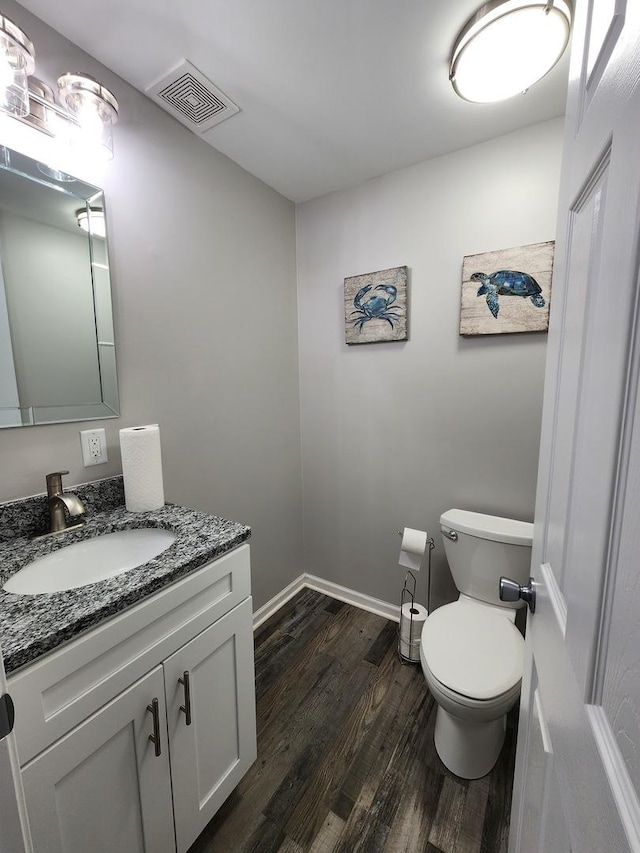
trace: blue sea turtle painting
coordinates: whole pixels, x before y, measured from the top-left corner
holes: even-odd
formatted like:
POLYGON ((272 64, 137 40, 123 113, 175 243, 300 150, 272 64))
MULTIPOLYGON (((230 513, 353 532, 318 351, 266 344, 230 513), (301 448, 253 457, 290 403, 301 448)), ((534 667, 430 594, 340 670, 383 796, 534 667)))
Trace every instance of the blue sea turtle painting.
POLYGON ((372 289, 372 285, 368 284, 360 288, 353 299, 353 304, 356 310, 351 312, 352 322, 353 327, 360 332, 365 324, 372 320, 384 320, 393 328, 395 323, 399 321, 402 312, 391 306, 397 298, 397 289, 394 285, 383 284, 377 285, 371 295, 364 299, 372 289))
POLYGON ((488 307, 494 318, 498 318, 500 306, 498 296, 518 296, 524 298, 529 298, 534 306, 541 308, 545 306, 545 301, 539 284, 530 274, 519 271, 513 270, 499 270, 488 275, 482 272, 475 272, 470 276, 470 280, 482 282, 477 292, 477 296, 485 295, 488 307))

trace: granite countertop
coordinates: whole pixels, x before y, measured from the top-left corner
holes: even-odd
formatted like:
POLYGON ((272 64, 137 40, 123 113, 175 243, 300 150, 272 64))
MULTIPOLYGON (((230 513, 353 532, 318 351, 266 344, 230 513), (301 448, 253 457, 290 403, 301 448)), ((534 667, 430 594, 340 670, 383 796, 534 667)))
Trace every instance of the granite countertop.
POLYGON ((168 503, 160 510, 141 513, 128 512, 122 505, 91 514, 84 526, 58 535, 37 540, 15 535, 0 542, 0 588, 12 574, 32 560, 85 538, 130 528, 157 527, 170 530, 178 534, 175 542, 159 555, 143 565, 112 578, 67 591, 34 595, 16 595, 0 589, 0 639, 7 675, 78 635, 243 543, 250 537, 251 531, 248 526, 168 503))

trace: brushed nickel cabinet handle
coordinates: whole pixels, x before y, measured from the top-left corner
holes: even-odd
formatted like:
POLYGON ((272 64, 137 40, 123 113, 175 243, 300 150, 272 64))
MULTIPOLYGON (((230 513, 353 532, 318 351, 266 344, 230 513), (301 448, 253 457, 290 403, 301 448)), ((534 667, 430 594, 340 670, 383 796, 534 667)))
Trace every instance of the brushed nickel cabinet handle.
POLYGON ((147 710, 152 714, 153 724, 153 734, 149 735, 148 739, 154 744, 155 754, 156 758, 161 755, 160 725, 159 718, 159 706, 158 699, 154 698, 151 703, 147 706, 147 710))
POLYGON ((178 679, 178 683, 183 685, 184 689, 184 705, 181 705, 179 710, 185 713, 185 722, 187 726, 190 726, 192 721, 191 706, 190 683, 190 675, 188 670, 183 671, 183 677, 178 679))

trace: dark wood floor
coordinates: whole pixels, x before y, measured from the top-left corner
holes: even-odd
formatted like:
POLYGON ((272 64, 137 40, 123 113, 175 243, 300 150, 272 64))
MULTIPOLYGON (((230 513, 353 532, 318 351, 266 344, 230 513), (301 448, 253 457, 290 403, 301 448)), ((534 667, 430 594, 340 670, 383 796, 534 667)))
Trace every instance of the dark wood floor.
POLYGON ((470 782, 455 777, 441 764, 433 745, 435 707, 419 666, 400 664, 396 654, 396 624, 309 590, 303 590, 258 630, 255 637, 258 714, 258 760, 191 849, 192 853, 419 853, 506 853, 515 745, 515 715, 510 715, 506 744, 495 769, 485 778, 470 782))

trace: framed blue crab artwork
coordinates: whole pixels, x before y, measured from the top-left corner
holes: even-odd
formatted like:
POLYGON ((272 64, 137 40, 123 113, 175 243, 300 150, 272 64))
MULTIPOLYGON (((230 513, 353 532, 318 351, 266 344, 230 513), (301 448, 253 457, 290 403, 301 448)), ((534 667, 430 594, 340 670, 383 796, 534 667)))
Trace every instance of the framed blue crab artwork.
POLYGON ((346 278, 344 282, 345 327, 345 340, 348 345, 367 343, 376 343, 407 340, 407 267, 403 266, 346 278))
POLYGON ((464 336, 548 331, 554 251, 554 240, 519 247, 466 256, 463 260, 460 323, 460 334, 464 336))

